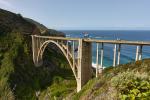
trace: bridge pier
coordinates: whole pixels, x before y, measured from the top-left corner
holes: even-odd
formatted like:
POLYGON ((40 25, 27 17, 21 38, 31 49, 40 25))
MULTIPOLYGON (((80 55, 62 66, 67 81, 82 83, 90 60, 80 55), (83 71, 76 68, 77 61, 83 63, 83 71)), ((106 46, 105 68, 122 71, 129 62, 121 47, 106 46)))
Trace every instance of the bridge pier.
POLYGON ((135 61, 142 60, 142 50, 143 46, 141 45, 139 46, 138 44, 136 51, 136 56, 135 61))
POLYGON ((91 50, 92 52, 92 47, 91 43, 83 41, 83 39, 81 39, 79 40, 78 53, 78 72, 77 87, 77 92, 79 92, 84 85, 90 80, 88 79, 91 79, 92 74, 91 70, 92 72, 91 68, 92 64, 92 60, 91 58, 92 54, 91 50))
POLYGON ((117 65, 121 64, 120 63, 120 54, 121 48, 121 44, 119 44, 118 49, 118 54, 117 65))
POLYGON ((32 45, 33 57, 33 61, 36 67, 38 67, 42 65, 43 63, 42 57, 38 57, 40 58, 36 57, 38 56, 39 42, 40 43, 36 37, 32 36, 32 45))
POLYGON ((142 50, 143 46, 141 44, 139 52, 139 60, 142 60, 142 50))
POLYGON ((101 67, 100 65, 101 69, 100 67, 99 73, 102 73, 103 67, 103 61, 104 49, 104 44, 102 42, 101 47, 101 67))
POLYGON ((96 77, 98 77, 99 69, 99 43, 97 43, 97 47, 96 60, 96 77))
POLYGON ((116 65, 116 56, 117 44, 115 44, 114 49, 114 53, 113 64, 114 68, 116 65))
POLYGON ((139 46, 137 46, 136 51, 136 56, 135 61, 137 61, 139 57, 139 46))
POLYGON ((75 71, 75 53, 74 55, 75 49, 75 43, 76 42, 72 41, 73 45, 72 43, 72 53, 73 63, 73 67, 75 71))
POLYGON ((67 59, 69 55, 69 45, 67 40, 67 47, 66 45, 67 49, 67 59))
POLYGON ((104 46, 102 42, 101 47, 100 53, 101 51, 101 55, 100 59, 101 57, 100 61, 101 59, 100 66, 99 65, 99 43, 97 43, 97 47, 96 60, 96 77, 98 77, 98 74, 102 73, 103 67, 103 60, 104 50, 104 46))

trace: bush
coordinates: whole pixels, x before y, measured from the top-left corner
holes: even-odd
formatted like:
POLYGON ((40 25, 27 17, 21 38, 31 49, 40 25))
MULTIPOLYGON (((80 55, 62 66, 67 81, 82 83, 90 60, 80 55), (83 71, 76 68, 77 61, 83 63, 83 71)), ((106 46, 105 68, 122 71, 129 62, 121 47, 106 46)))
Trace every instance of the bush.
POLYGON ((11 73, 15 70, 13 68, 14 66, 12 62, 12 58, 11 60, 12 55, 8 53, 6 53, 3 60, 2 59, 2 64, 0 68, 0 100, 14 100, 15 97, 14 96, 13 92, 10 87, 10 84, 8 82, 10 73, 11 73))
POLYGON ((138 100, 144 99, 148 99, 150 96, 150 79, 148 75, 149 74, 143 73, 141 73, 132 71, 128 71, 126 72, 120 73, 116 76, 111 79, 111 85, 115 87, 119 93, 119 98, 121 98, 123 100, 133 100, 137 99, 135 100, 140 99, 138 100))

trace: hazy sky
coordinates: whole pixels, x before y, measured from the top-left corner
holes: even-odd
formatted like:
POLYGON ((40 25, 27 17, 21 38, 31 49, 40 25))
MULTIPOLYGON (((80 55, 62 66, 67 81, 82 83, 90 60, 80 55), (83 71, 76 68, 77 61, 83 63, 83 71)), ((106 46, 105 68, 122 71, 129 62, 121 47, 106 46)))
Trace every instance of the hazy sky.
POLYGON ((50 28, 59 29, 105 29, 118 28, 119 30, 119 27, 126 29, 133 29, 137 27, 142 27, 142 29, 149 29, 150 25, 150 0, 0 0, 0 8, 3 8, 17 13, 21 13, 23 16, 31 18, 38 21, 43 24, 50 28))

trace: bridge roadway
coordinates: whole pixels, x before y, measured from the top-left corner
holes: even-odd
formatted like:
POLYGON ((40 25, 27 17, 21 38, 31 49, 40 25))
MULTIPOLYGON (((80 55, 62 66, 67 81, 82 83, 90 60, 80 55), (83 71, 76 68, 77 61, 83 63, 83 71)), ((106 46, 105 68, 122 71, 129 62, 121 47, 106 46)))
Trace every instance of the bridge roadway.
POLYGON ((143 41, 136 41, 118 40, 100 40, 88 38, 76 38, 64 37, 60 37, 44 36, 32 35, 32 42, 33 60, 35 65, 37 66, 41 66, 43 62, 43 53, 48 45, 50 43, 51 43, 57 46, 62 52, 66 58, 72 70, 76 80, 77 84, 77 92, 79 92, 84 85, 91 77, 92 73, 91 69, 92 63, 92 43, 96 43, 97 44, 96 61, 96 78, 102 71, 103 67, 104 49, 104 44, 113 44, 114 46, 113 53, 114 51, 113 58, 113 64, 114 68, 115 66, 120 64, 121 47, 123 44, 130 45, 135 45, 137 46, 136 50, 136 54, 135 61, 140 60, 142 60, 142 50, 143 46, 150 46, 150 40, 149 42, 143 41), (78 43, 77 48, 78 48, 77 53, 77 59, 75 56, 75 42, 77 42, 78 43), (99 44, 101 44, 100 53, 100 65, 99 62, 99 44), (69 46, 68 41, 72 41, 72 46, 69 46))
POLYGON ((102 40, 87 38, 77 38, 63 37, 59 37, 45 36, 41 36, 33 35, 36 37, 49 39, 58 40, 66 40, 70 41, 68 40, 73 41, 77 41, 81 39, 84 39, 82 40, 86 42, 101 43, 116 44, 120 44, 135 45, 150 45, 150 40, 149 42, 145 41, 135 41, 121 40, 102 40))

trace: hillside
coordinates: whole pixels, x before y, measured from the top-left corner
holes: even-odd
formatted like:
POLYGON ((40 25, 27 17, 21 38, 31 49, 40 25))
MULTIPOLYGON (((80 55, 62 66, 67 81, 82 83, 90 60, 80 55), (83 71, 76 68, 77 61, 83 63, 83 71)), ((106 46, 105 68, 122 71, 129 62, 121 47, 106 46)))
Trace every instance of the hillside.
POLYGON ((41 35, 45 35, 56 36, 63 36, 64 37, 65 36, 63 32, 57 31, 53 29, 49 29, 45 26, 44 25, 39 23, 39 22, 32 20, 34 19, 25 18, 26 20, 34 24, 38 27, 39 30, 40 28, 41 35))
POLYGON ((40 32, 42 32, 48 29, 47 27, 42 24, 41 24, 38 22, 34 20, 29 18, 25 18, 26 20, 36 25, 40 30, 40 32))
POLYGON ((79 93, 77 94, 72 95, 72 98, 69 99, 82 100, 150 100, 150 59, 146 59, 142 61, 138 61, 134 63, 132 63, 121 65, 114 67, 106 68, 100 76, 89 81, 79 93))
MULTIPOLYGON (((44 58, 44 62, 43 66, 39 67, 38 68, 34 66, 32 59, 31 38, 30 34, 36 34, 40 35, 40 30, 35 24, 30 22, 25 19, 20 14, 16 14, 5 10, 0 9, 0 100, 12 100, 16 99, 19 100, 34 100, 38 98, 39 94, 43 94, 42 90, 43 91, 50 86, 54 84, 53 82, 61 83, 65 81, 72 87, 68 88, 64 83, 64 88, 62 92, 64 92, 65 90, 67 94, 68 89, 70 90, 70 89, 74 91, 75 88, 74 79, 72 72, 65 59, 61 52, 50 46, 46 49, 44 58), (70 77, 69 79, 66 77, 70 77)), ((57 88, 50 91, 55 95, 61 92, 60 90, 59 92, 57 88)), ((60 36, 58 31, 56 31, 58 36, 60 36)), ((56 85, 55 84, 54 88, 58 86, 56 85)), ((51 35, 48 32, 47 35, 51 35)))
MULTIPOLYGON (((6 28, 4 29, 8 29, 4 31, 6 32, 6 31, 10 32, 14 31, 21 32, 23 34, 40 34, 40 32, 38 28, 34 24, 30 23, 26 20, 19 14, 11 13, 13 12, 6 11, 2 9, 0 9, 0 28, 2 29, 6 28)), ((3 33, 5 32, 1 32, 1 34, 3 33)))
POLYGON ((49 29, 45 26, 36 21, 33 20, 28 18, 24 18, 21 14, 16 14, 9 11, 8 11, 1 9, 0 10, 0 30, 1 28, 0 32, 1 34, 4 33, 15 31, 19 32, 26 35, 27 34, 36 34, 41 35, 41 34, 45 35, 60 36, 64 36, 64 33, 57 31, 53 29, 49 29), (5 31, 5 32, 2 31, 6 30, 5 31))

